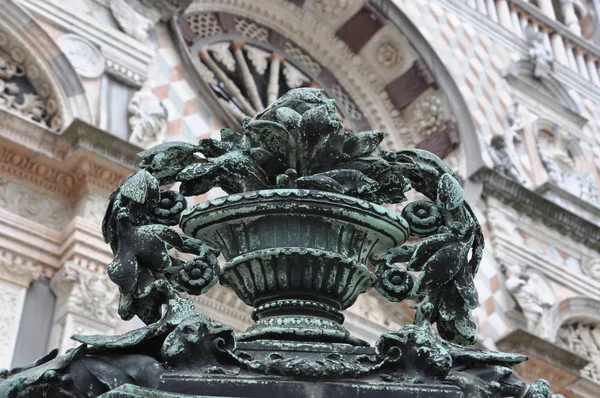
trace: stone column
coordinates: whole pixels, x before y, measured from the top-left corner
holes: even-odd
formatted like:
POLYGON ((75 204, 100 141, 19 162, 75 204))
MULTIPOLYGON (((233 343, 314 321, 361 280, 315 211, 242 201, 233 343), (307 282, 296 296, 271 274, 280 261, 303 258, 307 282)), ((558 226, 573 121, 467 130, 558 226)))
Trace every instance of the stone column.
POLYGON ((553 5, 552 0, 538 0, 538 5, 541 11, 547 16, 554 20, 556 19, 556 16, 553 5))
POLYGON ((564 20, 563 23, 574 33, 579 36, 581 36, 581 27, 578 18, 576 14, 573 0, 561 0, 560 3, 563 16, 564 20))
POLYGON ((11 253, 0 251, 0 348, 0 369, 11 367, 20 322, 26 293, 27 289, 31 282, 39 277, 41 273, 41 267, 32 261, 21 258, 11 253))
POLYGON ((509 8, 507 0, 496 0, 496 9, 498 17, 499 23, 505 28, 513 32, 513 26, 512 22, 509 8))
POLYGON ((565 44, 561 35, 555 32, 551 34, 550 39, 552 50, 555 60, 563 65, 568 66, 569 64, 565 48, 565 44))
POLYGON ((61 353, 79 344, 69 338, 74 334, 101 334, 108 335, 113 334, 120 322, 117 310, 119 296, 118 289, 109 279, 104 271, 98 272, 91 271, 72 261, 68 261, 64 265, 51 280, 50 286, 56 297, 56 304, 52 330, 48 349, 59 348, 61 353))

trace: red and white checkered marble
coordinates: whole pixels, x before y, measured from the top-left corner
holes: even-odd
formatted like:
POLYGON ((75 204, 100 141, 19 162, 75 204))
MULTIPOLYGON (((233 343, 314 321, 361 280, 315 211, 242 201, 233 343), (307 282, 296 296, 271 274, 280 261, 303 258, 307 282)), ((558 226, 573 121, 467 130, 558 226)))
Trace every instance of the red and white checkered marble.
POLYGON ((198 96, 196 90, 185 80, 183 63, 175 44, 169 34, 166 25, 161 24, 156 27, 158 47, 155 58, 149 70, 149 79, 154 83, 154 91, 168 111, 168 120, 167 141, 176 141, 196 142, 200 139, 210 136, 212 132, 221 128, 220 122, 216 119, 198 96))

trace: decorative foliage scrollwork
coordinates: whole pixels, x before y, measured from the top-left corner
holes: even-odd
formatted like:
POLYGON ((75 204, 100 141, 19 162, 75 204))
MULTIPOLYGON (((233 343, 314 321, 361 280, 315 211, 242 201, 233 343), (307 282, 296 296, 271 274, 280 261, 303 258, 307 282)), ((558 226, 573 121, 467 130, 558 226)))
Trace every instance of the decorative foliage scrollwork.
POLYGON ((218 252, 194 238, 180 235, 167 226, 177 224, 181 213, 186 207, 185 197, 177 191, 160 190, 158 180, 147 171, 143 170, 132 176, 118 189, 112 194, 103 224, 103 233, 115 255, 114 259, 108 266, 108 275, 119 287, 121 294, 119 305, 119 314, 124 319, 130 319, 136 315, 147 324, 157 322, 162 316, 161 305, 166 304, 170 306, 182 299, 176 291, 198 294, 205 292, 218 281, 219 269, 217 258, 218 252), (187 262, 172 257, 168 251, 172 249, 196 255, 193 259, 187 262))

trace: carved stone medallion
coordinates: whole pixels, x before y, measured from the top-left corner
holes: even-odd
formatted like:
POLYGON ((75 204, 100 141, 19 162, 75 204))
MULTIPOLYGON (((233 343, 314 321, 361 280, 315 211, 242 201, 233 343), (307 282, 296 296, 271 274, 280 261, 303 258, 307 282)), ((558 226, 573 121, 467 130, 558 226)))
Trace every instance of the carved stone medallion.
POLYGON ((102 55, 98 49, 89 41, 75 34, 66 34, 61 36, 57 40, 58 44, 79 75, 86 78, 95 78, 101 75, 104 71, 104 60, 102 55))

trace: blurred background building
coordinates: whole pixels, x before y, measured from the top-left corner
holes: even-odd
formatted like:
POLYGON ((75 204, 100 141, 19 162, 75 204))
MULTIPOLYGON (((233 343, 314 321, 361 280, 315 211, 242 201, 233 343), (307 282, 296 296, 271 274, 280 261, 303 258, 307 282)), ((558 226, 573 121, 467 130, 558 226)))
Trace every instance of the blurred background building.
MULTIPOLYGON (((105 267, 113 258, 99 231, 108 196, 137 166, 136 152, 160 142, 176 140, 192 142, 217 135, 221 127, 238 128, 243 117, 254 115, 287 90, 299 87, 320 87, 337 102, 339 117, 350 131, 386 130, 385 148, 424 147, 445 159, 461 178, 484 229, 488 246, 476 281, 482 305, 476 310, 481 346, 525 352, 533 358, 518 369, 524 379, 548 378, 556 391, 571 397, 597 397, 600 386, 600 219, 597 187, 600 182, 600 4, 593 0, 9 0, 0 0, 0 348, 0 368, 21 365, 58 346, 63 351, 71 347, 70 334, 120 333, 139 325, 117 321, 118 290, 106 277, 105 267)), ((411 309, 368 293, 347 312, 346 326, 357 336, 372 341, 382 333, 412 320, 411 309)), ((249 309, 230 292, 218 287, 196 301, 202 312, 241 331, 251 323, 249 309)))

